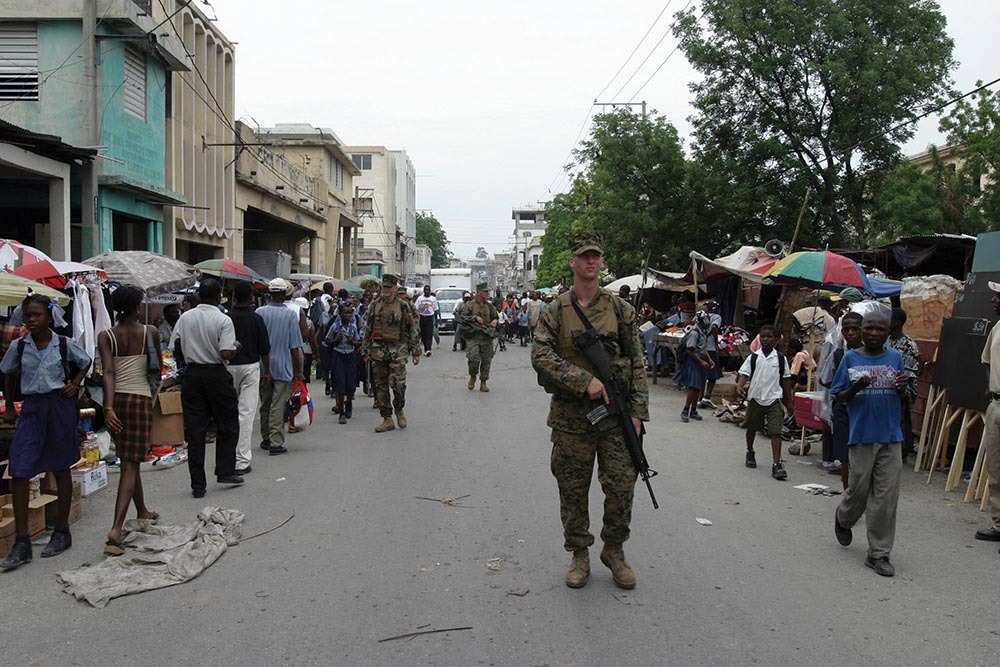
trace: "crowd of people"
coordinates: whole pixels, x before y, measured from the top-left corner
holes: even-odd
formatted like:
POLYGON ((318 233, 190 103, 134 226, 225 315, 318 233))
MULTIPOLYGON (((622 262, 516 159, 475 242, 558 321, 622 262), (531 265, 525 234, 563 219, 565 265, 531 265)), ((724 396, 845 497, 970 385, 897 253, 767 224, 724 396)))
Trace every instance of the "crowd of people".
MULTIPOLYGON (((262 449, 272 456, 288 453, 286 435, 298 429, 286 422, 289 400, 299 383, 311 382, 313 361, 318 361, 316 377, 341 425, 351 419, 358 387, 372 394, 382 420, 375 433, 406 428, 406 365, 432 355, 441 311, 429 287, 410 301, 396 276, 385 275, 377 296, 353 297, 329 283, 300 296, 288 281, 278 278, 267 284, 268 302, 259 305, 251 283, 237 283, 224 309, 222 283, 207 277, 177 310, 168 306, 159 328, 141 324, 144 292, 127 284, 115 290, 111 301, 117 323, 97 338, 104 394, 103 415, 121 463, 118 493, 104 552, 112 557, 123 552, 122 529, 131 505, 139 520, 156 523, 160 515, 148 507, 139 470, 148 453, 162 349, 171 350, 182 372, 181 391, 191 491, 197 499, 207 494, 206 443, 214 437, 216 483, 239 486, 252 471, 254 421, 259 416, 262 449)), ((649 419, 647 376, 673 366, 673 379, 686 390, 681 422, 700 421, 699 408, 713 408, 712 389, 728 359, 719 354, 722 319, 714 303, 699 310, 690 294, 679 295, 667 313, 651 316, 649 331, 688 326, 675 356, 655 359, 626 287, 616 296, 598 286, 604 253, 599 235, 583 232, 572 239, 573 286, 554 297, 533 291, 493 298, 484 282, 455 309, 457 328, 453 349, 465 348, 469 369, 469 390, 487 392, 493 354, 513 340, 532 345, 531 358, 541 386, 552 395, 548 419, 552 444, 551 470, 557 482, 566 550, 573 554, 564 583, 576 589, 587 584, 590 574, 589 490, 595 465, 605 495, 601 558, 618 587, 635 587, 636 574, 623 556, 640 460, 619 422, 594 413, 621 391, 639 443, 649 419)), ((891 558, 902 465, 912 447, 908 408, 914 399, 920 360, 915 342, 903 333, 907 314, 846 290, 835 303, 829 299, 810 307, 809 325, 820 323, 822 346, 805 346, 799 337, 786 341, 775 326, 763 325, 737 370, 737 395, 745 401, 745 467, 756 468, 756 432, 770 439, 773 479, 787 480, 780 453, 795 390, 811 388, 824 392, 831 428, 822 448, 825 467, 841 477, 845 492, 834 514, 834 536, 844 546, 851 544, 853 526, 866 515, 868 545, 865 564, 883 577, 895 575, 891 558)), ((43 471, 52 471, 59 494, 54 533, 40 555, 51 558, 72 546, 68 520, 72 488, 69 467, 78 460, 78 397, 91 360, 81 347, 52 331, 55 307, 45 296, 31 295, 20 306, 28 333, 9 347, 1 363, 7 397, 24 397, 19 418, 10 399, 2 419, 19 422, 10 454, 16 541, 0 569, 13 570, 33 558, 26 517, 29 479, 43 471)), ((1000 367, 1000 324, 991 331, 981 358, 989 367, 990 405, 984 420, 993 525, 976 533, 977 540, 1000 541, 1000 367)), ((1000 284, 992 283, 994 308, 1000 315, 1000 284)))

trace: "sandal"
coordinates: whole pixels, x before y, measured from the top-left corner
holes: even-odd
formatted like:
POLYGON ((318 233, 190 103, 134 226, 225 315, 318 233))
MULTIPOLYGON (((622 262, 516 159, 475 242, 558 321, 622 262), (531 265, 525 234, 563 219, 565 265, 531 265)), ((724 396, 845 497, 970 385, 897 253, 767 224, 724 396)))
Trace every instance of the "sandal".
POLYGON ((103 550, 103 553, 108 556, 115 557, 124 554, 124 548, 119 544, 112 543, 109 539, 106 544, 103 550))

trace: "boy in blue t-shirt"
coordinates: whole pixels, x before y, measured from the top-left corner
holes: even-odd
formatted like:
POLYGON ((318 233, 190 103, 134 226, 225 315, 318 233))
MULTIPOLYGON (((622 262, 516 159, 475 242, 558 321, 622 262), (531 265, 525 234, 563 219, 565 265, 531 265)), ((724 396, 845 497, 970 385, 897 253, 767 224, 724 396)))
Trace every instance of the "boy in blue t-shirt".
POLYGON ((899 351, 884 349, 889 332, 889 319, 881 313, 871 313, 862 320, 862 348, 847 351, 837 370, 830 390, 838 402, 847 405, 850 422, 848 445, 850 465, 848 485, 842 501, 835 512, 835 534, 840 545, 848 546, 852 539, 851 528, 865 513, 869 546, 865 564, 881 576, 894 577, 894 569, 889 560, 894 538, 902 461, 900 451, 902 436, 900 425, 901 394, 909 382, 899 351))

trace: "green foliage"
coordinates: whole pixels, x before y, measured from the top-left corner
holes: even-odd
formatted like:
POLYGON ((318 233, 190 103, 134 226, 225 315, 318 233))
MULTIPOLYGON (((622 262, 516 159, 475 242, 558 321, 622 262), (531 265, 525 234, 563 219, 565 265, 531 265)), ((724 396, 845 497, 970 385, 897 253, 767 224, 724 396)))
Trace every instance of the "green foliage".
POLYGON ((943 201, 933 174, 912 163, 903 163, 885 177, 879 185, 878 194, 874 199, 869 226, 869 234, 872 245, 880 245, 893 242, 902 237, 935 233, 944 231, 943 201))
POLYGON ((949 115, 941 121, 941 130, 947 133, 949 143, 953 145, 959 164, 955 176, 962 193, 967 196, 968 207, 965 212, 973 225, 978 221, 982 230, 1000 230, 1000 183, 996 177, 1000 168, 1000 92, 982 90, 970 98, 960 101, 949 115))
POLYGON ((733 192, 730 210, 759 230, 787 230, 793 223, 807 185, 814 194, 804 236, 814 242, 867 244, 865 193, 871 190, 866 175, 889 169, 899 160, 898 144, 913 136, 913 124, 900 124, 933 99, 948 92, 949 74, 956 64, 952 57, 953 41, 946 33, 944 16, 932 0, 704 0, 681 14, 674 31, 689 62, 704 76, 692 86, 698 113, 693 119, 698 159, 709 172, 726 181, 733 192))
POLYGON ((416 217, 416 242, 430 247, 432 255, 431 268, 447 268, 452 255, 448 248, 449 244, 446 233, 440 223, 432 213, 426 213, 418 211, 416 217))

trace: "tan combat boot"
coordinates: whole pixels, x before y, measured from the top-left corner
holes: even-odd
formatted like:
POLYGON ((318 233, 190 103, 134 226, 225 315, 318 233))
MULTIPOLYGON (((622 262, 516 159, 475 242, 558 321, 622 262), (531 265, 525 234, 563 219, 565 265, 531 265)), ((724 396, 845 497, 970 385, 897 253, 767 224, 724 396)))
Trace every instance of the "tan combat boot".
POLYGON ((375 433, 381 433, 395 429, 395 424, 394 424, 391 416, 387 416, 382 423, 374 428, 375 433))
POLYGON ((468 390, 472 391, 473 390, 475 389, 476 377, 476 375, 471 375, 470 378, 468 385, 468 390))
POLYGON ((407 425, 407 421, 405 415, 402 410, 397 410, 399 411, 395 411, 396 420, 400 429, 405 429, 407 425))
POLYGON ((569 569, 566 574, 565 582, 568 587, 575 588, 580 588, 585 586, 588 580, 590 572, 589 549, 582 549, 573 552, 573 558, 569 569))
POLYGON ((621 544, 616 545, 606 544, 602 550, 600 557, 601 562, 611 570, 614 583, 621 588, 626 589, 631 589, 635 587, 636 583, 636 577, 632 569, 625 560, 621 544))
POLYGON ((483 392, 488 392, 490 391, 487 385, 487 381, 485 379, 481 379, 480 384, 480 391, 483 392))

